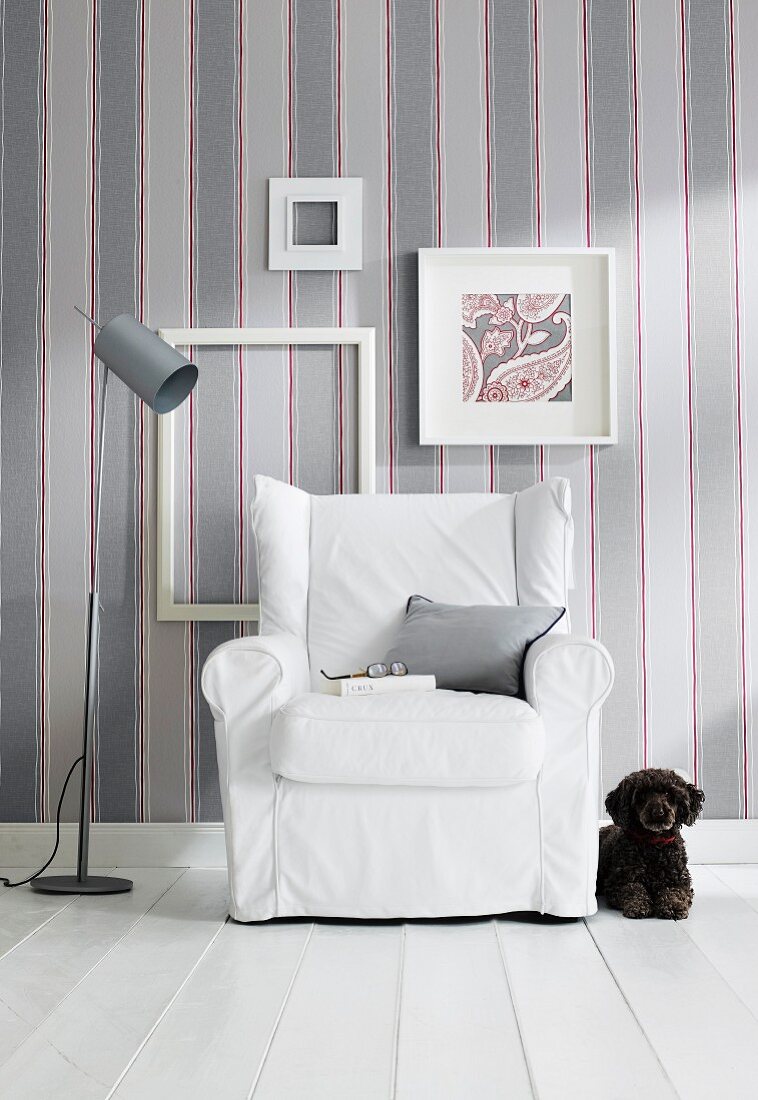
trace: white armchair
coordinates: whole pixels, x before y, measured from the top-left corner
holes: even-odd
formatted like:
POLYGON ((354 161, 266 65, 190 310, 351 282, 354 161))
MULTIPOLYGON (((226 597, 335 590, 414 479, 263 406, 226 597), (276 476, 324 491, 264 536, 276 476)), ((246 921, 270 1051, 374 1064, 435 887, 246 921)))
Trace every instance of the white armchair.
POLYGON ((402 619, 408 596, 416 592, 447 603, 566 605, 571 561, 570 491, 567 480, 555 478, 513 495, 312 496, 268 478, 257 477, 253 519, 258 553, 261 609, 260 635, 227 642, 212 652, 203 670, 202 688, 214 715, 226 837, 232 916, 243 922, 295 915, 377 918, 469 915, 529 910, 576 917, 594 912, 598 833, 599 711, 614 681, 611 658, 598 642, 554 632, 530 646, 524 668, 525 699, 446 691, 342 699, 320 692, 320 668, 338 674, 382 658, 402 619))

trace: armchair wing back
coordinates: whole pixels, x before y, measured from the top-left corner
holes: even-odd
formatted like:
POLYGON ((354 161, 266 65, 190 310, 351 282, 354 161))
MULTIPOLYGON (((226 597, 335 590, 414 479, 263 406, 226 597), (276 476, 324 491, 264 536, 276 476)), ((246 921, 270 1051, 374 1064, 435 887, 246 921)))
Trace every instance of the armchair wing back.
POLYGON ((318 686, 321 668, 338 675, 384 657, 400 624, 408 597, 416 592, 438 601, 463 604, 526 605, 546 604, 566 606, 571 573, 572 531, 569 482, 555 477, 521 492, 501 495, 476 494, 356 496, 314 496, 264 476, 256 476, 253 518, 258 556, 262 635, 281 633, 293 635, 306 644, 313 688, 318 686))

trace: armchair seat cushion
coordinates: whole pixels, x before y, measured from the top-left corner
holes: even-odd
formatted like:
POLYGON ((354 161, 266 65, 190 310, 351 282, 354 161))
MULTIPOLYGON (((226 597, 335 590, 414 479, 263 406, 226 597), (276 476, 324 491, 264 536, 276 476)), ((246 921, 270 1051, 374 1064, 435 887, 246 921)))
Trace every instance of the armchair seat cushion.
POLYGON ((280 709, 272 724, 270 750, 273 772, 290 780, 312 783, 444 787, 502 786, 535 778, 543 762, 544 732, 541 717, 523 700, 505 696, 440 690, 347 698, 315 693, 300 694, 280 709))

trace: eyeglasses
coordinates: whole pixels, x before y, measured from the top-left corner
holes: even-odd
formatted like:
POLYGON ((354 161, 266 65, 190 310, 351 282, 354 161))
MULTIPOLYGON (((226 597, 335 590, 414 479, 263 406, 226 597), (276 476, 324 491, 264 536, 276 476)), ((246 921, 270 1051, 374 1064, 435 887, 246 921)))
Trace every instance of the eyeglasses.
POLYGON ((408 674, 408 668, 403 662, 395 661, 388 665, 382 662, 372 663, 366 669, 362 669, 357 672, 338 676, 330 676, 322 669, 320 674, 330 681, 339 680, 349 678, 360 678, 364 677, 373 678, 382 678, 389 675, 396 676, 404 676, 408 674))

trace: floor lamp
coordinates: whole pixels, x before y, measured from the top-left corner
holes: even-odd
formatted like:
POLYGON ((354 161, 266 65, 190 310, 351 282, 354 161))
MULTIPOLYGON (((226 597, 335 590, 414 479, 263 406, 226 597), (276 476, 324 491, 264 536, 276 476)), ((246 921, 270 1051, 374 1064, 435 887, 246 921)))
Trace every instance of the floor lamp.
MULTIPOLYGON (((29 884, 37 891, 54 893, 101 894, 126 892, 133 887, 130 879, 88 875, 88 862, 90 818, 90 794, 99 656, 99 540, 107 385, 110 372, 115 374, 150 408, 158 414, 170 413, 183 402, 196 384, 198 373, 196 366, 130 315, 119 315, 101 327, 91 318, 77 309, 98 331, 93 350, 103 366, 99 413, 94 492, 95 508, 93 538, 93 576, 89 602, 89 622, 86 664, 86 702, 83 737, 81 791, 76 875, 32 877, 29 884)), ((59 819, 63 796, 62 792, 58 810, 59 819)))

